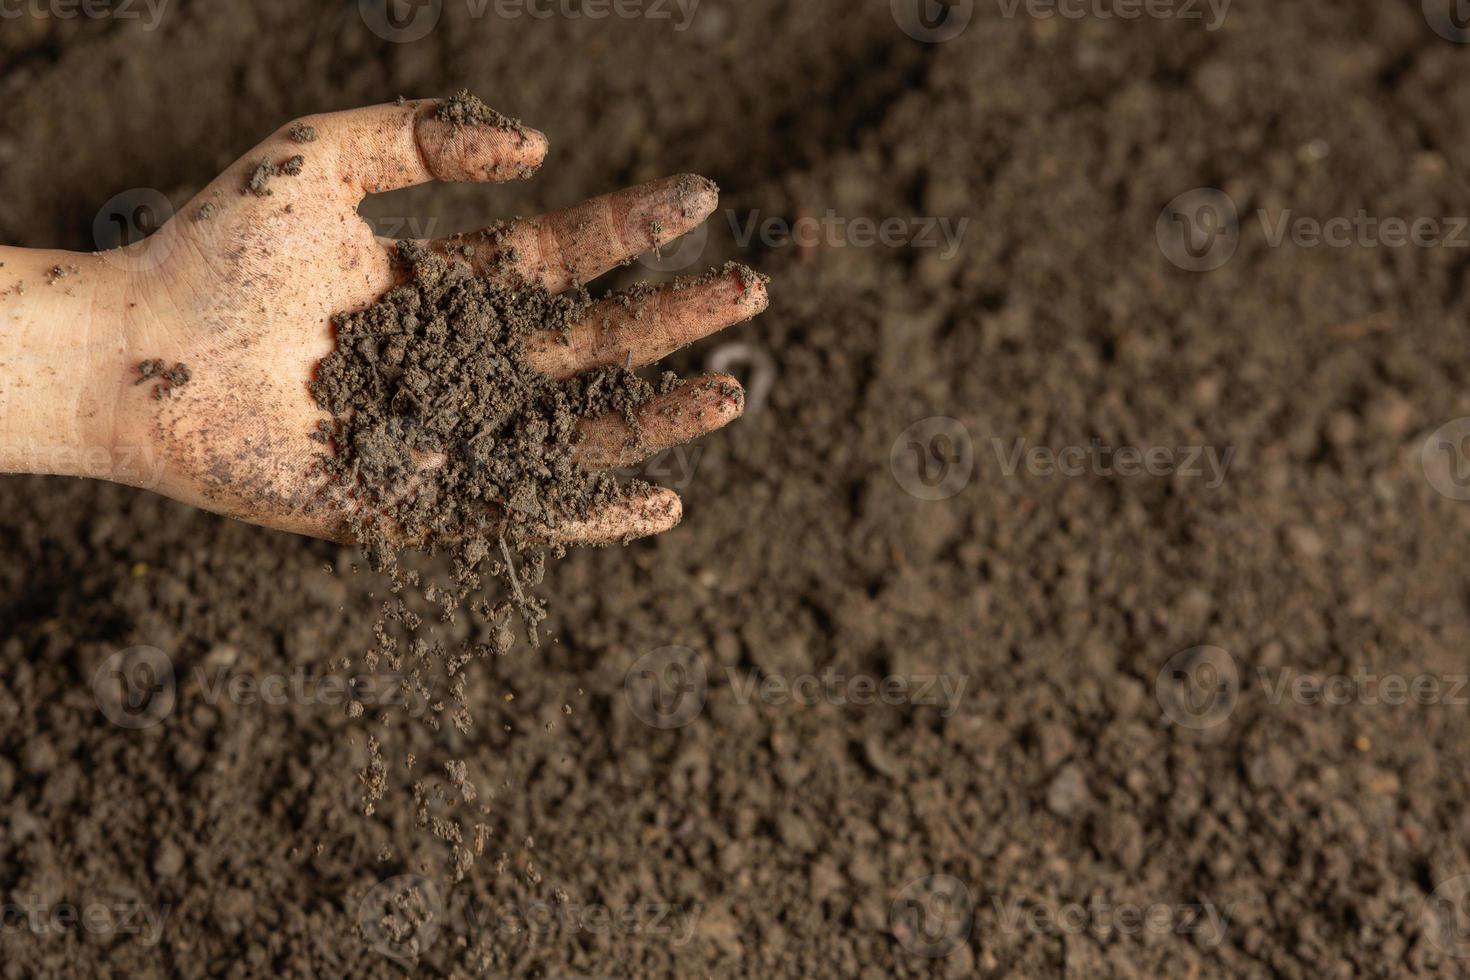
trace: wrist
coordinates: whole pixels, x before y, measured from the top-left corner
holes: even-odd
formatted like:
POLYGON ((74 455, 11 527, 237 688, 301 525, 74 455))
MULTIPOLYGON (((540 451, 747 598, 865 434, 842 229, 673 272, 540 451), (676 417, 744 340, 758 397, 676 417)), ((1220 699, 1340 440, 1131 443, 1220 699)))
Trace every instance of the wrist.
POLYGON ((119 418, 120 391, 137 377, 125 325, 125 279, 96 254, 0 247, 0 414, 0 472, 72 475, 146 485, 156 476, 153 454, 142 433, 119 418))

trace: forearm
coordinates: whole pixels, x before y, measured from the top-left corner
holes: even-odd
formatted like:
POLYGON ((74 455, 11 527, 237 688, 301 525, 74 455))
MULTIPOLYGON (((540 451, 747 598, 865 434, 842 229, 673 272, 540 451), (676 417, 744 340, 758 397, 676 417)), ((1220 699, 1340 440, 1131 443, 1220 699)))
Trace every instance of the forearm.
POLYGON ((117 325, 120 297, 110 295, 115 278, 96 255, 52 250, 0 247, 0 472, 75 475, 138 482, 137 471, 149 469, 143 446, 118 446, 114 431, 117 394, 128 354, 123 332, 117 325))

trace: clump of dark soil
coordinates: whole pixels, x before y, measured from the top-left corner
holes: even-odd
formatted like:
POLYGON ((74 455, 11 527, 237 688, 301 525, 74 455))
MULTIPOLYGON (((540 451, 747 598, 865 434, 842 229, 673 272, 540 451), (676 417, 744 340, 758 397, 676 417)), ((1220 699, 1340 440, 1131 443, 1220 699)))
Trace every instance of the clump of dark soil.
POLYGON ((589 305, 584 296, 553 295, 537 287, 503 285, 472 274, 467 265, 409 243, 399 248, 410 279, 367 310, 337 317, 337 348, 321 362, 312 390, 319 403, 337 418, 331 436, 337 450, 327 469, 362 505, 352 513, 353 529, 363 541, 439 544, 506 535, 522 543, 532 530, 555 529, 564 519, 585 517, 594 506, 620 499, 625 492, 611 475, 586 472, 572 461, 580 421, 614 410, 627 417, 654 392, 650 385, 626 369, 614 366, 556 383, 533 369, 523 357, 524 340, 537 330, 569 330, 589 305))
POLYGON ((177 363, 171 367, 166 367, 166 362, 161 359, 145 359, 138 364, 139 376, 133 384, 142 384, 155 378, 159 379, 159 383, 155 384, 152 390, 152 398, 159 399, 188 383, 191 378, 190 370, 185 364, 177 363))
POLYGON ((554 295, 537 286, 501 283, 473 274, 466 263, 409 242, 398 249, 407 281, 368 309, 336 317, 337 347, 320 365, 311 392, 334 419, 318 436, 336 449, 324 464, 341 499, 348 500, 346 523, 376 569, 397 573, 396 550, 404 544, 427 550, 448 548, 456 562, 451 589, 431 591, 449 615, 480 585, 479 567, 488 557, 492 574, 503 577, 532 642, 545 610, 517 579, 512 555, 552 539, 560 525, 647 487, 638 480, 623 486, 611 474, 585 471, 572 458, 581 421, 611 412, 621 414, 637 437, 636 409, 653 395, 654 387, 626 368, 613 366, 555 382, 532 368, 524 357, 524 341, 538 330, 566 331, 583 316, 590 302, 585 293, 554 295))
POLYGON ((271 179, 281 175, 296 176, 302 172, 305 161, 304 156, 298 154, 278 163, 273 163, 267 159, 260 160, 252 171, 241 194, 251 194, 258 197, 272 196, 273 190, 268 186, 271 179))
POLYGON ((462 90, 450 98, 441 101, 436 110, 436 117, 457 127, 484 126, 515 131, 523 134, 527 131, 521 121, 504 115, 491 107, 467 90, 462 90))

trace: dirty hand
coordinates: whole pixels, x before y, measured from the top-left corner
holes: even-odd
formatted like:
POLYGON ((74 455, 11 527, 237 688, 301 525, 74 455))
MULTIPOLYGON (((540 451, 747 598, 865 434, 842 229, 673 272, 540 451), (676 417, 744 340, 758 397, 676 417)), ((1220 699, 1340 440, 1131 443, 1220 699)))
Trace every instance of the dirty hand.
MULTIPOLYGON (((309 117, 283 127, 232 165, 150 238, 100 255, 0 247, 0 470, 95 477, 145 486, 194 505, 254 523, 339 540, 347 534, 341 508, 319 506, 325 483, 316 462, 324 447, 310 437, 325 416, 308 389, 316 363, 333 349, 332 315, 368 307, 398 281, 393 241, 379 238, 356 211, 364 196, 431 181, 500 181, 532 174, 548 150, 543 134, 514 126, 456 125, 437 117, 437 102, 424 99, 309 117)), ((661 179, 509 225, 508 233, 480 241, 471 262, 481 274, 518 277, 562 292, 698 226, 716 207, 717 189, 700 177, 661 179)), ((640 365, 765 309, 765 287, 730 276, 683 288, 665 287, 632 310, 611 299, 595 305, 567 340, 533 337, 526 349, 533 365, 556 379, 611 363, 640 365)), ((733 378, 721 385, 685 385, 643 407, 639 457, 695 438, 740 416, 744 402, 733 378)), ((600 543, 660 532, 678 523, 681 505, 673 491, 657 489, 557 528, 562 540, 600 543)), ((591 469, 635 464, 620 417, 585 422, 577 459, 591 469)))

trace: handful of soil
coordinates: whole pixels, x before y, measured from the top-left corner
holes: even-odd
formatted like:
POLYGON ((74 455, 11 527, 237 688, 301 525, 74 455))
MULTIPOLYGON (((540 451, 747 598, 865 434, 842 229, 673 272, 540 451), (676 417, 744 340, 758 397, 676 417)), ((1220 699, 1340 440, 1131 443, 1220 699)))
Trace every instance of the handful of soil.
MULTIPOLYGON (((426 587, 424 596, 443 606, 446 620, 480 584, 479 567, 488 560, 490 576, 501 578, 533 645, 545 606, 524 588, 539 581, 545 555, 537 549, 517 578, 513 553, 535 545, 567 518, 583 518, 597 506, 647 489, 639 480, 622 486, 610 474, 586 472, 572 460, 579 421, 609 412, 621 412, 636 432, 634 411, 654 394, 651 385, 623 367, 604 368, 556 382, 534 370, 524 359, 524 341, 535 331, 567 329, 582 317, 591 299, 584 293, 556 296, 537 286, 502 284, 474 275, 463 259, 443 256, 413 242, 398 247, 408 280, 368 309, 336 317, 337 347, 320 364, 310 390, 320 405, 335 417, 317 436, 337 449, 323 461, 337 493, 353 502, 346 521, 374 569, 391 573, 397 588, 421 583, 400 571, 396 550, 405 544, 431 552, 445 547, 453 556, 454 580, 450 589, 426 587)), ((501 654, 511 645, 506 622, 512 605, 478 596, 481 613, 501 627, 501 654)))
POLYGON ((430 546, 502 534, 522 544, 531 529, 554 528, 567 517, 585 517, 592 508, 629 492, 606 474, 585 472, 573 462, 572 451, 579 421, 612 411, 628 417, 654 393, 651 385, 621 367, 598 369, 558 383, 533 370, 523 358, 524 341, 533 331, 567 329, 581 318, 590 300, 584 295, 552 295, 539 287, 502 285, 473 275, 466 263, 443 257, 411 242, 399 246, 410 279, 365 311, 337 316, 337 348, 322 361, 311 389, 319 404, 335 416, 334 423, 320 434, 336 443, 337 453, 327 461, 328 472, 363 505, 349 519, 362 542, 380 547, 391 537, 430 546))

